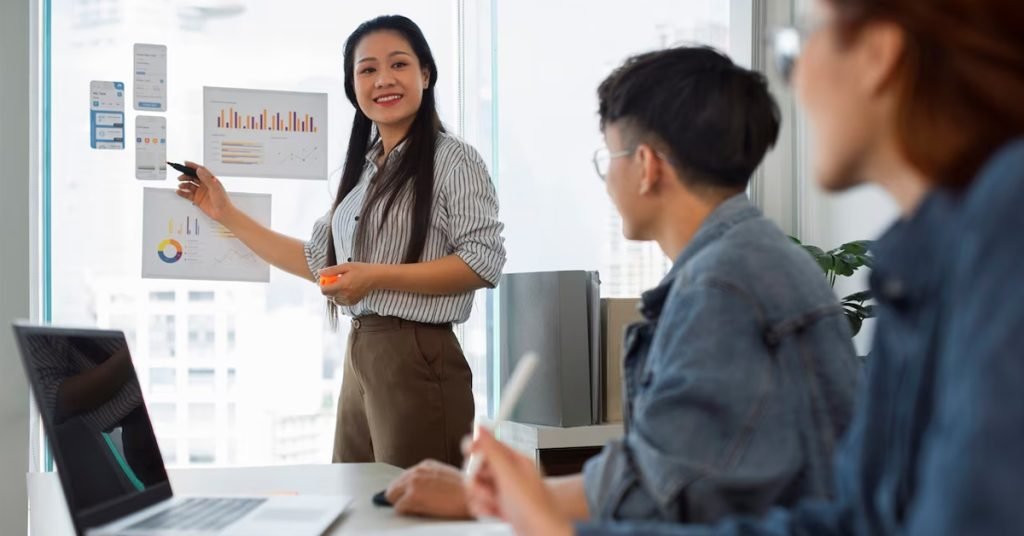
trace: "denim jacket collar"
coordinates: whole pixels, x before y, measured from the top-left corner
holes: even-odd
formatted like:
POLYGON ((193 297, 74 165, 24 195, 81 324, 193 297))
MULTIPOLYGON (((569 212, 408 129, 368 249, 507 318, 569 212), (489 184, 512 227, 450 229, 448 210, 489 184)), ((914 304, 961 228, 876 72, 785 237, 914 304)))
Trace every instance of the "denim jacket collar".
POLYGON ((654 320, 659 317, 672 286, 679 272, 687 262, 737 224, 760 215, 759 211, 749 200, 745 193, 739 193, 725 200, 709 214, 691 240, 674 262, 672 267, 658 286, 641 294, 641 313, 649 320, 654 320))
POLYGON ((901 219, 895 223, 872 246, 875 262, 870 275, 870 285, 875 298, 880 303, 886 303, 899 310, 924 300, 931 294, 941 274, 930 266, 922 265, 922 259, 936 259, 942 257, 941 249, 950 245, 946 241, 950 234, 940 230, 955 225, 950 220, 954 199, 942 192, 936 191, 927 195, 915 212, 908 218, 901 219))

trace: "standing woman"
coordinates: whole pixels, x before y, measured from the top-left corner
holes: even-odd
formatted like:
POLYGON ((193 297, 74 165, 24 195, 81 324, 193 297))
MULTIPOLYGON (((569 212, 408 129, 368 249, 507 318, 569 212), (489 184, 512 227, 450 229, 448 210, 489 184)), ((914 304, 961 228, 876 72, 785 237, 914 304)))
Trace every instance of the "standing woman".
POLYGON ((444 131, 434 102, 438 68, 419 26, 404 16, 382 16, 361 24, 349 37, 344 48, 344 84, 346 96, 356 109, 340 186, 330 211, 316 223, 310 240, 305 242, 271 231, 234 207, 219 180, 200 165, 197 180, 181 175, 178 193, 229 229, 264 260, 285 271, 316 281, 326 275, 320 291, 329 299, 328 314, 335 325, 339 313, 353 317, 338 408, 333 460, 337 462, 381 462, 407 468, 429 457, 461 465, 460 441, 471 429, 474 412, 471 371, 451 326, 470 316, 474 290, 496 285, 505 261, 496 193, 479 153, 469 145, 444 131))

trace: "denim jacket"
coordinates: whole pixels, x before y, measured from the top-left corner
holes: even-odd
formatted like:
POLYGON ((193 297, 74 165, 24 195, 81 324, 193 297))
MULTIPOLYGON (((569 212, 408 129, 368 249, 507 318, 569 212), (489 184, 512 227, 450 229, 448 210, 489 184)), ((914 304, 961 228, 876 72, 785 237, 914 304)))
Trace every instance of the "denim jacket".
POLYGON ((858 397, 855 418, 835 460, 836 488, 834 500, 805 500, 792 509, 775 508, 760 519, 738 516, 705 526, 639 522, 578 525, 577 534, 594 535, 737 536, 830 535, 993 536, 1024 534, 1024 337, 1024 241, 1019 236, 1024 223, 1024 137, 1007 146, 991 159, 965 195, 955 197, 934 191, 910 217, 895 224, 876 244, 876 264, 870 281, 877 300, 878 326, 869 360, 867 381, 858 397))
POLYGON ((710 214, 660 285, 641 296, 641 311, 645 320, 627 328, 624 365, 626 432, 623 439, 609 444, 583 468, 590 512, 595 519, 635 519, 707 522, 733 512, 762 513, 773 505, 789 505, 806 496, 826 497, 832 490, 830 457, 850 420, 858 372, 849 325, 835 296, 816 263, 741 194, 726 200, 710 214))

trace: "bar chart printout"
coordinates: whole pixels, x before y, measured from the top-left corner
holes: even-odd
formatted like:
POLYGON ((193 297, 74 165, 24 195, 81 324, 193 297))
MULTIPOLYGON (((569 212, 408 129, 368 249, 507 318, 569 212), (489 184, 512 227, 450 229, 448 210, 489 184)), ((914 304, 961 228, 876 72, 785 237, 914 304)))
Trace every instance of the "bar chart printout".
POLYGON ((210 87, 204 87, 204 162, 217 175, 230 176, 327 180, 327 126, 327 94, 210 87))
MULTIPOLYGON (((269 282, 269 265, 248 248, 229 230, 206 216, 189 202, 177 196, 174 189, 144 188, 143 209, 142 278, 269 282)), ((271 212, 271 196, 267 194, 241 193, 231 193, 231 200, 241 209, 265 226, 270 226, 271 212)))

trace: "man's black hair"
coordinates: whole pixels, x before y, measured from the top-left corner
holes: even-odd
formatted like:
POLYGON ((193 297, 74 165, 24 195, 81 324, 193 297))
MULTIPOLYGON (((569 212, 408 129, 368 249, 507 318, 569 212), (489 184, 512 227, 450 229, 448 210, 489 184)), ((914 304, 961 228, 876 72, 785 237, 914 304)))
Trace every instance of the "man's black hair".
POLYGON ((640 143, 649 143, 665 154, 689 185, 739 191, 745 189, 753 172, 777 139, 780 126, 780 111, 768 89, 764 76, 736 65, 722 53, 708 47, 677 47, 633 56, 608 76, 598 88, 600 124, 602 132, 610 123, 621 127, 630 150, 640 143))

